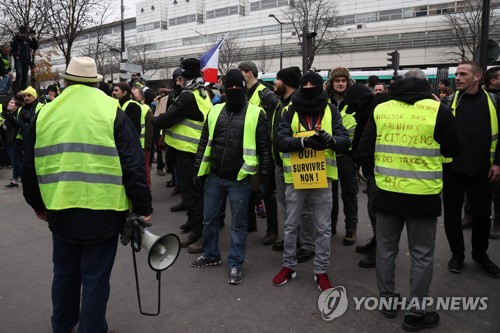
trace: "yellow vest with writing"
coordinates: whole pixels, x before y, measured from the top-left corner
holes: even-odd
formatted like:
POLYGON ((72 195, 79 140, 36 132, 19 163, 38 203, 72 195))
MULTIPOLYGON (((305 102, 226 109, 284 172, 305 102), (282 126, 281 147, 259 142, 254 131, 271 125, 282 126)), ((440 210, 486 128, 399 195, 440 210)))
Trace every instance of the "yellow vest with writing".
POLYGON ((374 118, 377 130, 377 139, 375 149, 375 179, 377 187, 386 191, 418 195, 431 195, 440 193, 442 188, 442 164, 440 146, 434 139, 434 131, 440 103, 430 99, 423 99, 412 105, 393 100, 380 104, 374 111, 374 118))
MULTIPOLYGON (((336 157, 335 152, 331 149, 325 149, 326 161, 326 165, 327 177, 333 180, 338 180, 338 172, 336 162, 336 157)), ((292 167, 291 158, 291 152, 286 152, 281 154, 280 152, 283 163, 283 167, 284 173, 285 183, 289 184, 293 183, 292 167)), ((324 129, 328 133, 332 135, 333 134, 332 125, 332 113, 328 104, 325 109, 324 114, 321 121, 321 129, 324 129)), ((300 132, 300 125, 298 115, 295 111, 291 123, 291 127, 293 134, 300 132)), ((292 103, 286 109, 287 112, 292 103)))

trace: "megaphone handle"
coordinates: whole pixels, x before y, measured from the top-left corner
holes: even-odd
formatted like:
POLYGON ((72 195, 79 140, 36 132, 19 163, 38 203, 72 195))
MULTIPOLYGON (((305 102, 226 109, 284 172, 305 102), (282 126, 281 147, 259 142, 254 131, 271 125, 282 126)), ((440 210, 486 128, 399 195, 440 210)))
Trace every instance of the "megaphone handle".
POLYGON ((159 315, 160 311, 161 299, 161 271, 157 271, 156 274, 156 278, 158 281, 158 301, 157 312, 155 313, 149 313, 143 312, 142 307, 140 292, 139 282, 137 268, 135 251, 133 245, 132 247, 133 261, 134 265, 134 269, 136 284, 136 288, 139 307, 140 312, 142 315, 151 316, 155 316, 159 315))

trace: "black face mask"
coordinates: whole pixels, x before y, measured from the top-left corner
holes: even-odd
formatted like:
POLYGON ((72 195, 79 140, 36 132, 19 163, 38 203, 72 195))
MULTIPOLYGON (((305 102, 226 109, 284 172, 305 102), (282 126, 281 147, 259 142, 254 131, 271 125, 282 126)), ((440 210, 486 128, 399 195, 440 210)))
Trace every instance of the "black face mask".
POLYGON ((242 89, 227 89, 226 92, 226 106, 227 110, 233 112, 237 112, 241 111, 246 104, 247 103, 246 98, 246 90, 242 89))
POLYGON ((182 90, 182 87, 184 86, 175 84, 173 87, 173 90, 175 94, 179 94, 182 90))
POLYGON ((301 87, 300 90, 300 94, 305 100, 309 100, 313 99, 321 94, 322 88, 317 86, 318 87, 309 88, 305 88, 301 87))

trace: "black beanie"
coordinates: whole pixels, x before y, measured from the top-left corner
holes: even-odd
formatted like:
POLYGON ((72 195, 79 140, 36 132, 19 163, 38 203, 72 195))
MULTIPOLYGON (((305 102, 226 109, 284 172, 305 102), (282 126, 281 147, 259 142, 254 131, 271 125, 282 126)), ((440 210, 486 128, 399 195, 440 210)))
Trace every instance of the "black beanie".
POLYGON ((246 89, 246 82, 244 77, 240 70, 236 69, 230 69, 226 74, 224 86, 225 89, 240 88, 246 89))
POLYGON ((305 85, 308 82, 310 82, 316 86, 319 87, 323 88, 323 80, 321 76, 317 73, 315 72, 309 71, 302 77, 300 81, 300 85, 301 87, 305 85))
POLYGON ((181 73, 182 77, 189 79, 197 78, 197 77, 201 76, 201 65, 199 60, 195 58, 188 58, 183 61, 181 65, 181 73))
POLYGON ((276 77, 282 81, 282 82, 291 87, 296 89, 299 88, 299 84, 301 77, 301 72, 299 67, 295 66, 294 67, 290 67, 282 69, 277 73, 276 77))

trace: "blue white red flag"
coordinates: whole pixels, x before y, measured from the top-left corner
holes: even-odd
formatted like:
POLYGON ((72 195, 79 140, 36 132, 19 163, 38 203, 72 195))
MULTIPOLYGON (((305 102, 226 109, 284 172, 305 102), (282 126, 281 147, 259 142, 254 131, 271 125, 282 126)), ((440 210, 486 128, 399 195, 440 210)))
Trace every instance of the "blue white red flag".
POLYGON ((203 75, 205 82, 211 82, 216 83, 218 78, 218 63, 219 51, 221 46, 225 39, 224 38, 203 55, 199 58, 203 75))

